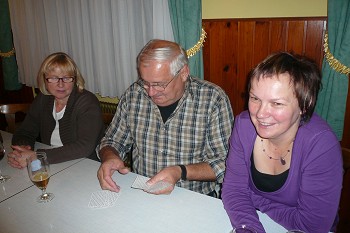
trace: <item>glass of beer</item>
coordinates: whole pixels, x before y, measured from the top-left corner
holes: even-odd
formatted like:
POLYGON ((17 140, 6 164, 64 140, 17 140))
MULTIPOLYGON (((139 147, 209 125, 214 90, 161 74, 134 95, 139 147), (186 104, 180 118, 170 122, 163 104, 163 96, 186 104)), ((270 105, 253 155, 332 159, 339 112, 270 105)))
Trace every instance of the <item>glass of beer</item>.
POLYGON ((47 193, 46 190, 50 177, 50 168, 48 160, 45 152, 36 152, 36 156, 27 158, 27 164, 28 174, 31 180, 38 188, 42 190, 42 194, 37 198, 38 203, 43 203, 51 201, 54 197, 54 194, 50 193, 47 193))
MULTIPOLYGON (((1 135, 1 131, 0 134, 0 161, 4 158, 5 154, 5 148, 3 144, 3 140, 1 135)), ((0 183, 4 183, 8 181, 10 178, 10 176, 6 175, 2 175, 1 168, 0 171, 0 183)))
POLYGON ((239 226, 235 228, 231 231, 229 232, 232 233, 258 233, 253 229, 252 228, 245 226, 247 225, 242 225, 240 226, 239 226))

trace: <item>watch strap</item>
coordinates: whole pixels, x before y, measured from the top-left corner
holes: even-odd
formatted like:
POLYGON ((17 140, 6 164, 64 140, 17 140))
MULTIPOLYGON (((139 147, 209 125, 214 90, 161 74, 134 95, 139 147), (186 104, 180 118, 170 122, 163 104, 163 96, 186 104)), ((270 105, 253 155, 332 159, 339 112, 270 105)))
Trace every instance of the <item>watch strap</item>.
POLYGON ((187 179, 187 170, 185 166, 186 165, 179 165, 179 166, 181 169, 181 181, 186 181, 187 179))

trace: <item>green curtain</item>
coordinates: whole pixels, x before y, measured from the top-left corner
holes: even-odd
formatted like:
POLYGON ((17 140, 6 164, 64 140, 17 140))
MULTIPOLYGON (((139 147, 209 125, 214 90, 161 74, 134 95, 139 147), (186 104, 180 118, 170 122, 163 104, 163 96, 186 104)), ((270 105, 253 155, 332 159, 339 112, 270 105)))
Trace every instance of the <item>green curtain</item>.
MULTIPOLYGON (((202 4, 201 0, 168 0, 170 15, 174 36, 175 41, 181 45, 185 50, 189 49, 195 45, 199 40, 201 35, 202 21, 202 4)), ((203 62, 202 49, 193 56, 189 58, 189 63, 191 75, 204 79, 203 62)))
MULTIPOLYGON (((0 0, 0 49, 1 53, 7 53, 13 49, 13 45, 11 28, 9 12, 8 0, 0 0)), ((22 86, 18 81, 18 69, 15 57, 16 56, 12 55, 8 57, 1 56, 2 63, 4 82, 4 86, 5 90, 19 90, 22 86)))
MULTIPOLYGON (((323 88, 320 92, 318 98, 315 111, 325 119, 335 132, 339 140, 342 139, 346 106, 346 101, 348 90, 348 74, 343 74, 332 68, 325 57, 322 67, 322 82, 323 88)), ((328 0, 328 21, 327 25, 328 31, 328 37, 329 51, 339 62, 347 67, 350 67, 350 0, 328 0)))

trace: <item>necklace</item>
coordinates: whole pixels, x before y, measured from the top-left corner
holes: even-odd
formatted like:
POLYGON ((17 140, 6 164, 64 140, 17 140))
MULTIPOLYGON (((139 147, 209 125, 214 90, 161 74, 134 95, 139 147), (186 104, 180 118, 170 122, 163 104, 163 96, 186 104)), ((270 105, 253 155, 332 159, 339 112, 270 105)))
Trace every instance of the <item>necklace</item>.
MULTIPOLYGON (((264 147, 264 141, 265 140, 261 139, 262 149, 264 154, 270 159, 275 160, 279 160, 282 165, 285 165, 286 164, 285 157, 289 154, 291 149, 288 149, 285 154, 286 155, 280 156, 280 158, 275 158, 267 154, 266 155, 266 151, 264 147)), ((294 140, 289 144, 291 145, 294 141, 294 140)))

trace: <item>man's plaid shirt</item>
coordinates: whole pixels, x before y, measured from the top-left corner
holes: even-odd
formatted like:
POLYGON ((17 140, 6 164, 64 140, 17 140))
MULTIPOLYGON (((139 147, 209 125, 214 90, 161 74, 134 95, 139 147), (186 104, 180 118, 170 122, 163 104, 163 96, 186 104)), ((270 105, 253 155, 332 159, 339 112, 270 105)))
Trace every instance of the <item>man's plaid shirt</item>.
POLYGON ((217 177, 217 182, 186 181, 177 183, 177 185, 200 193, 207 194, 213 191, 218 183, 222 183, 225 169, 225 162, 229 146, 229 138, 232 130, 234 117, 228 97, 222 89, 214 84, 190 76, 186 84, 185 92, 174 111, 164 124, 158 107, 152 101, 145 90, 136 82, 130 86, 120 99, 116 113, 99 146, 98 150, 106 146, 112 146, 119 154, 123 160, 127 152, 132 148, 133 171, 138 174, 149 177, 153 176, 165 167, 182 164, 192 164, 206 162, 211 166, 217 177))

